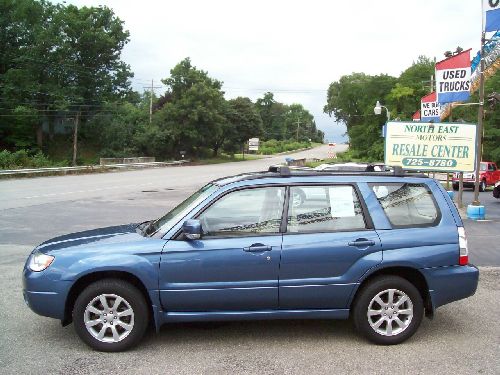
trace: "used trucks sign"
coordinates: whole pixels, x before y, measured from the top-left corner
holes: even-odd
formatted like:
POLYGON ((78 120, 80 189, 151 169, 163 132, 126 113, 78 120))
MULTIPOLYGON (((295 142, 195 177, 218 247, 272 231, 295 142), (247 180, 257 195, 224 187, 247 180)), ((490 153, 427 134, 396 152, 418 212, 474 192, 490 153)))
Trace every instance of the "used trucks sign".
POLYGON ((400 166, 406 169, 419 170, 457 172, 473 172, 475 165, 476 124, 442 123, 390 122, 386 126, 385 151, 385 164, 393 166, 400 166))

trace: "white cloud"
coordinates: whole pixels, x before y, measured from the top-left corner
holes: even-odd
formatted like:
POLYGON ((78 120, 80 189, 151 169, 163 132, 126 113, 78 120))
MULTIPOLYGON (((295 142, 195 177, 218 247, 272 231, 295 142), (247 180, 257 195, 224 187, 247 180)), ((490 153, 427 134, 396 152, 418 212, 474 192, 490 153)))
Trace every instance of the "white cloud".
POLYGON ((182 59, 189 56, 197 67, 208 71, 211 76, 225 82, 225 90, 228 97, 244 95, 254 99, 263 93, 257 89, 305 90, 303 93, 280 92, 275 95, 277 99, 287 103, 300 102, 314 114, 319 127, 327 131, 329 137, 337 139, 345 130, 321 112, 326 100, 326 90, 329 84, 341 76, 355 71, 373 74, 385 73, 397 76, 421 54, 442 59, 444 51, 457 47, 472 48, 474 53, 479 48, 481 25, 481 5, 479 1, 463 0, 417 0, 299 1, 255 0, 250 2, 233 0, 215 1, 183 1, 76 0, 67 2, 79 5, 108 5, 123 20, 131 35, 131 40, 124 50, 123 59, 130 64, 135 74, 134 85, 138 90, 153 78, 157 82, 168 75, 170 69, 182 59))

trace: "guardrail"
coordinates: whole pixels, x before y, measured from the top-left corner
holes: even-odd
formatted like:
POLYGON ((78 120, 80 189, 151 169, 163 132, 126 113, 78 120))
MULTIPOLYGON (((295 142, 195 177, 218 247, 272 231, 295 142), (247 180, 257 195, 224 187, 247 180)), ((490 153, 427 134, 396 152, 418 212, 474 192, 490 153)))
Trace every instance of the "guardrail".
POLYGON ((65 174, 69 172, 87 171, 91 172, 99 170, 114 169, 140 168, 178 166, 188 162, 189 160, 178 160, 180 161, 164 162, 153 162, 131 163, 111 164, 68 167, 51 167, 31 169, 22 169, 0 170, 0 176, 13 176, 18 175, 41 174, 65 174))
POLYGON ((146 163, 152 163, 156 161, 154 157, 129 157, 127 158, 100 158, 100 165, 122 164, 127 164, 146 163))

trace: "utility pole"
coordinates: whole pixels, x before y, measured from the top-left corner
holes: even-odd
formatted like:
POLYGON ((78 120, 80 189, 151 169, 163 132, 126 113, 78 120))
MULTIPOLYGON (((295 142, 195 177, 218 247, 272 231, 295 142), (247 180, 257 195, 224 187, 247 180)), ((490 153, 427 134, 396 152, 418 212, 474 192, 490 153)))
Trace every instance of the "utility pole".
POLYGON ((153 100, 153 96, 154 88, 153 79, 152 79, 151 83, 151 87, 150 104, 150 113, 149 122, 151 125, 152 119, 152 110, 153 100))
POLYGON ((299 131, 300 125, 301 121, 300 123, 300 118, 297 118, 297 128, 296 133, 297 143, 299 140, 299 131))
POLYGON ((152 117, 153 101, 154 90, 158 88, 161 88, 161 86, 154 86, 154 81, 152 78, 151 82, 151 86, 149 87, 144 86, 144 89, 148 89, 150 92, 150 99, 149 118, 149 122, 151 125, 152 121, 152 117))
POLYGON ((74 126, 73 143, 73 154, 72 165, 76 167, 77 150, 78 130, 79 123, 80 117, 80 112, 79 110, 76 114, 74 126))

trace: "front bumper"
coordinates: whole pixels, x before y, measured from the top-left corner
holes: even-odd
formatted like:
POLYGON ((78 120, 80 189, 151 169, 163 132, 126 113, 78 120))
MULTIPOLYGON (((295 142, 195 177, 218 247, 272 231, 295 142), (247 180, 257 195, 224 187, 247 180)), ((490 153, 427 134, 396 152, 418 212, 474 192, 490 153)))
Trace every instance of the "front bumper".
MULTIPOLYGON (((474 186, 475 182, 475 179, 468 179, 464 178, 463 181, 463 185, 466 187, 470 187, 474 186)), ((459 184, 459 180, 457 179, 458 180, 453 179, 452 182, 454 184, 459 184)))
POLYGON ((433 307, 434 309, 445 304, 469 297, 475 294, 477 288, 479 276, 479 269, 473 265, 465 266, 452 266, 421 269, 424 275, 428 284, 433 307))
POLYGON ((26 268, 23 271, 23 298, 28 307, 37 314, 58 319, 64 319, 65 306, 66 298, 71 287, 71 282, 51 279, 49 270, 38 272, 34 272, 26 268))

